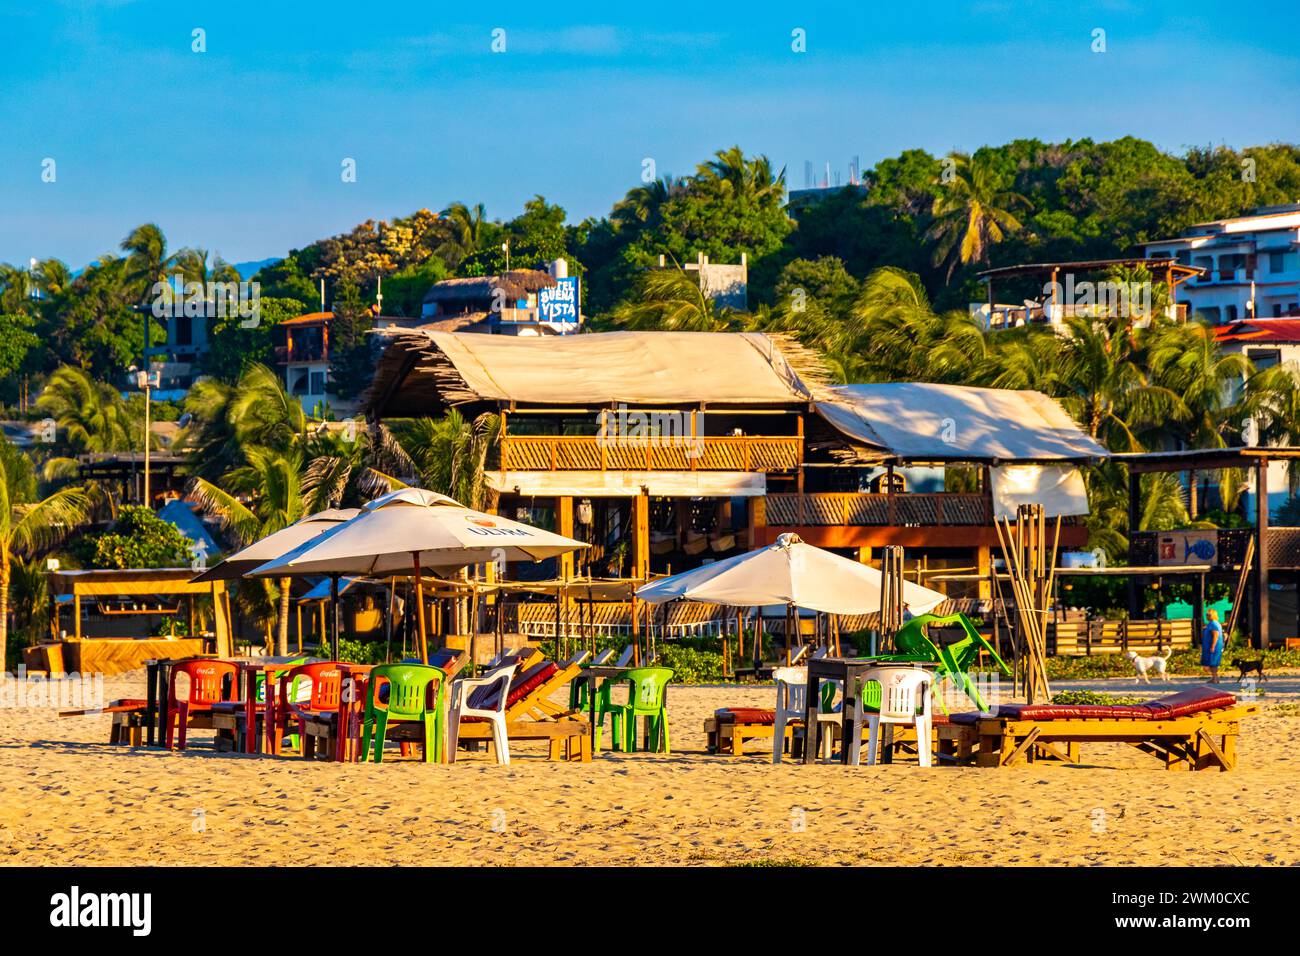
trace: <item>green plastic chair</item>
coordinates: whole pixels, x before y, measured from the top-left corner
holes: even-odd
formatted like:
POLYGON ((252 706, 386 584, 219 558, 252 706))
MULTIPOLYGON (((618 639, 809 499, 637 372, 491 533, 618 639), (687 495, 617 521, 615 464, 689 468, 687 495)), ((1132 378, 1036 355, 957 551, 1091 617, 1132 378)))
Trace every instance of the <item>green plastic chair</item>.
POLYGON ((899 653, 873 658, 883 663, 931 662, 937 664, 934 683, 935 698, 946 715, 947 711, 938 690, 944 680, 949 679, 968 696, 980 711, 988 711, 988 706, 979 693, 970 677, 969 670, 982 650, 987 651, 1005 676, 1011 676, 1011 670, 965 614, 959 612, 948 616, 923 614, 909 620, 896 633, 894 643, 899 653), (967 637, 941 648, 928 638, 926 628, 931 625, 946 626, 956 625, 962 628, 967 637))
POLYGON ((617 741, 621 735, 626 752, 634 752, 636 748, 636 722, 638 717, 646 717, 649 721, 649 735, 654 751, 670 753, 668 718, 666 707, 666 693, 668 684, 674 673, 670 667, 642 667, 629 670, 625 675, 628 682, 629 695, 627 704, 622 706, 615 705, 612 712, 614 737, 617 741))
POLYGON ((444 697, 447 679, 446 673, 439 668, 418 664, 387 664, 376 666, 370 671, 363 720, 362 755, 373 756, 374 763, 382 762, 387 727, 391 723, 419 723, 423 724, 424 762, 440 762, 442 755, 444 697), (387 702, 380 701, 379 691, 384 687, 389 687, 387 702), (430 685, 436 685, 431 696, 430 685))

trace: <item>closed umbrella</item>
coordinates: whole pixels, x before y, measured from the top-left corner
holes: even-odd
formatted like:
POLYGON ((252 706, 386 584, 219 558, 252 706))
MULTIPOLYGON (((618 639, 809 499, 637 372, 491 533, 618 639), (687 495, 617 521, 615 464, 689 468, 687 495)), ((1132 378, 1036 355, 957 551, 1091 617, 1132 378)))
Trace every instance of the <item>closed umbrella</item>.
POLYGON ((389 493, 365 505, 359 514, 248 573, 255 577, 313 574, 352 574, 385 575, 414 572, 417 588, 417 616, 423 660, 427 660, 421 569, 428 567, 449 570, 481 563, 541 560, 589 546, 582 542, 495 515, 467 508, 447 496, 422 489, 408 488, 389 493))

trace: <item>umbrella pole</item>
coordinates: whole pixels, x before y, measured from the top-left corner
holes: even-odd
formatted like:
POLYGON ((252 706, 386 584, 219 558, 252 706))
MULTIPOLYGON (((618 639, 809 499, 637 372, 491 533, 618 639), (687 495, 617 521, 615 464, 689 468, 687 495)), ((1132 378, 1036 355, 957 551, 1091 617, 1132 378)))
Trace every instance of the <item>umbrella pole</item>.
POLYGON ((422 583, 422 575, 418 551, 412 552, 416 591, 418 640, 421 662, 427 665, 428 659, 425 620, 425 610, 422 583))
POLYGON ((331 576, 330 594, 331 614, 333 627, 332 660, 338 660, 341 621, 339 599, 339 575, 335 574, 331 576))

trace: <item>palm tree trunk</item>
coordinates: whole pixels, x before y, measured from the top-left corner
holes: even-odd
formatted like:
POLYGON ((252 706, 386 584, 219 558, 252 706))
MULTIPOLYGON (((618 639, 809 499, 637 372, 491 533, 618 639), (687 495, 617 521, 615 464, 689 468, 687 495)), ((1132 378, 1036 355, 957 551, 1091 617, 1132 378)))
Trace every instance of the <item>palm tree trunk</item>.
POLYGON ((277 649, 277 654, 281 656, 288 656, 288 641, 290 606, 290 578, 285 577, 280 579, 280 604, 277 649))
POLYGON ((0 673, 7 671, 7 650, 10 574, 10 560, 8 549, 4 548, 0 553, 0 673))
POLYGON ((1188 508, 1190 517, 1194 522, 1198 516, 1198 502, 1197 473, 1194 469, 1189 472, 1189 504, 1188 508))

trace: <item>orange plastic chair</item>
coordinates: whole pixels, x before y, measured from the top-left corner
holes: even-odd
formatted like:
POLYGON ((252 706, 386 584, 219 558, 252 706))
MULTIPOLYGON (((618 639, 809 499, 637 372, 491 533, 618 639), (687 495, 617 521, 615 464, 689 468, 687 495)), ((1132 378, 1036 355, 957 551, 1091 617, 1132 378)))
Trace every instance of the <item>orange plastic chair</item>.
POLYGON ((187 727, 191 714, 197 712, 210 712, 213 704, 236 699, 238 683, 238 666, 230 662, 215 660, 194 660, 173 664, 170 671, 168 701, 164 734, 164 747, 169 750, 173 749, 174 732, 179 725, 178 750, 186 749, 187 727), (189 678, 189 688, 185 700, 178 699, 177 690, 178 677, 184 674, 189 678), (226 677, 230 678, 229 684, 224 683, 226 677))
POLYGON ((342 670, 337 662, 329 661, 300 665, 285 673, 280 679, 276 713, 276 731, 273 753, 280 754, 290 718, 297 722, 297 736, 300 741, 305 735, 305 723, 308 718, 322 713, 339 711, 342 686, 342 670), (310 700, 303 702, 291 700, 290 696, 304 678, 310 681, 310 700))

